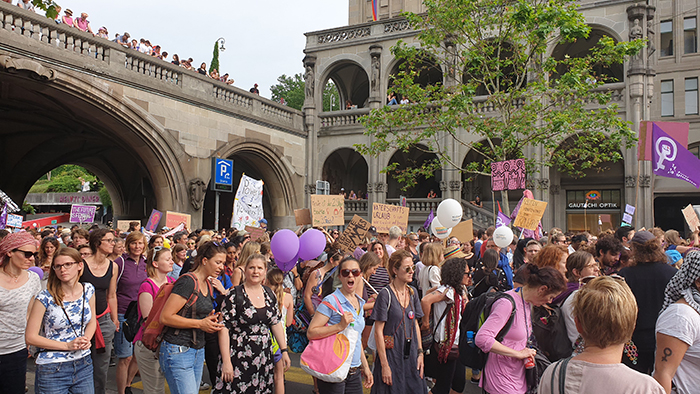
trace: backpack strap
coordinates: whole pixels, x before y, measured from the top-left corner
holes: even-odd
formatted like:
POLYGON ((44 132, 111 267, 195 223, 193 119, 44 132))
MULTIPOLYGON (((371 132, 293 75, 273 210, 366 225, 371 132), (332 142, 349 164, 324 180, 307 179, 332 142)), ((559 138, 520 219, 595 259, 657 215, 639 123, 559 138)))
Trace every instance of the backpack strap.
POLYGON ((124 271, 125 263, 123 256, 119 256, 118 258, 113 261, 117 264, 119 271, 119 273, 117 283, 118 284, 122 276, 124 271), (121 262, 121 266, 119 263, 117 260, 120 260, 121 262))
POLYGON ((550 387, 551 392, 554 393, 555 381, 555 377, 557 369, 559 370, 559 380, 558 378, 559 386, 559 394, 565 394, 565 386, 566 372, 569 361, 574 357, 572 356, 565 359, 558 361, 555 365, 552 371, 550 387))

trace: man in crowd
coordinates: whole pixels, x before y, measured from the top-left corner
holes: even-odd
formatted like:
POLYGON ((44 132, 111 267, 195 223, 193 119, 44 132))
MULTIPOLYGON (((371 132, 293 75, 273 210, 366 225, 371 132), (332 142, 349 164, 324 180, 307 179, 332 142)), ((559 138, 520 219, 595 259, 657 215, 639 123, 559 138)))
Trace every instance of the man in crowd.
POLYGON ((129 46, 130 33, 126 32, 122 35, 117 35, 117 36, 114 41, 115 42, 126 48, 130 47, 129 46))
POLYGON ((628 251, 630 250, 630 241, 634 236, 635 232, 635 228, 631 226, 624 225, 619 228, 615 231, 615 237, 621 242, 624 249, 628 251))
POLYGON ((599 264, 602 273, 606 275, 617 273, 622 267, 620 263, 620 256, 623 248, 621 243, 615 236, 604 236, 599 238, 595 246, 595 257, 599 264))

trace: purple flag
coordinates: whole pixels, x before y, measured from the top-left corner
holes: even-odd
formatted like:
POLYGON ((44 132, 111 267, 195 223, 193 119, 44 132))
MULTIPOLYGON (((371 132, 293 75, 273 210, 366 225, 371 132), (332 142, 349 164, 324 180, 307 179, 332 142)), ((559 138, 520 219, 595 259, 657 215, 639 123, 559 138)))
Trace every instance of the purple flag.
POLYGON ((434 219, 434 213, 432 209, 431 210, 428 216, 428 217, 423 226, 423 228, 429 231, 430 227, 431 224, 434 219))
POLYGON ((653 129, 652 164, 654 174, 660 176, 680 179, 692 184, 695 188, 700 188, 700 174, 697 170, 700 166, 700 159, 699 159, 661 129, 658 125, 654 124, 653 129))
POLYGON ((511 222, 510 218, 500 211, 499 211, 497 215, 496 225, 496 229, 502 226, 508 226, 511 222))
POLYGON ((6 228, 7 218, 8 213, 7 210, 7 204, 5 203, 4 202, 2 210, 0 212, 0 229, 4 229, 6 228))

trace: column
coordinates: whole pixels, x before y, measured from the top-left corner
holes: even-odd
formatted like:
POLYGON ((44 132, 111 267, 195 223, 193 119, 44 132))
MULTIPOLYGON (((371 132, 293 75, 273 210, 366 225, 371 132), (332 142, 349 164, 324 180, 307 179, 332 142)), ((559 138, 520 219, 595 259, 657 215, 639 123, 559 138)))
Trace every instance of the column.
POLYGON ((316 102, 322 102, 322 89, 318 89, 319 100, 316 99, 316 86, 317 82, 315 66, 316 64, 316 56, 312 55, 308 55, 303 58, 305 89, 305 99, 303 107, 305 129, 308 133, 306 149, 306 176, 304 189, 305 191, 305 206, 310 206, 310 195, 315 193, 315 182, 317 179, 316 168, 318 159, 317 152, 318 143, 317 138, 318 129, 317 124, 317 113, 316 102))

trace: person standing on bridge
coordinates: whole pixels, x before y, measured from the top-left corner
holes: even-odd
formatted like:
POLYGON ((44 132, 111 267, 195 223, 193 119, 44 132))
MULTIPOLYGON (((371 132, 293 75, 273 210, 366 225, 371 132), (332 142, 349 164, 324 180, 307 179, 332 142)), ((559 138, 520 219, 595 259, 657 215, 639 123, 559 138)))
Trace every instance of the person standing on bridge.
POLYGON ((73 27, 74 27, 84 32, 87 32, 94 35, 89 22, 87 19, 89 14, 82 12, 80 18, 76 18, 73 22, 73 27))

